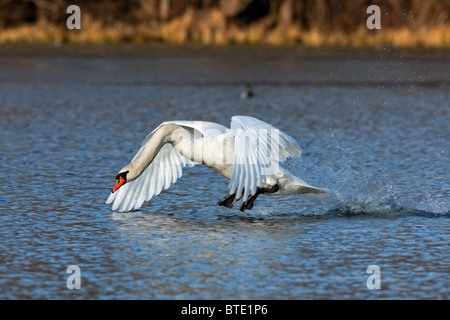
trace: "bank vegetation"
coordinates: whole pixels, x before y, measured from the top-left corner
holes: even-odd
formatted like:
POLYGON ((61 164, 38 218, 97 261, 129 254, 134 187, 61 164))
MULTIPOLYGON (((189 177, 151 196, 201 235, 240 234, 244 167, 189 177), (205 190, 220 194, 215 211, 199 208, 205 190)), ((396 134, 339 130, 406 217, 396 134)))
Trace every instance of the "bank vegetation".
POLYGON ((450 45, 450 0, 354 0, 350 1, 334 0, 120 0, 116 1, 100 0, 95 1, 89 0, 72 1, 58 0, 0 0, 0 43, 22 42, 31 43, 115 43, 126 42, 139 43, 158 42, 183 44, 194 43, 219 45, 236 44, 302 44, 308 46, 374 46, 387 45, 400 47, 415 46, 444 47, 450 45), (66 13, 67 7, 72 4, 79 5, 81 12, 81 30, 69 30, 66 25, 66 21, 70 14, 66 13), (378 5, 381 11, 381 29, 367 29, 366 22, 370 15, 365 11, 369 5, 378 5))

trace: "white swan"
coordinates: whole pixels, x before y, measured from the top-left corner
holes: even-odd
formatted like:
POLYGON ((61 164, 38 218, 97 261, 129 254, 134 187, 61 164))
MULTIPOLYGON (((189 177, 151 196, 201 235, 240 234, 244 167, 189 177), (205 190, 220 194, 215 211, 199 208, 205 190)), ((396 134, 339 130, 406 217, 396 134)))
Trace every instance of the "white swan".
POLYGON ((283 194, 321 193, 326 194, 327 190, 314 187, 284 170, 278 164, 289 157, 298 157, 301 153, 301 149, 293 138, 261 120, 247 116, 234 116, 231 120, 231 130, 217 123, 202 121, 172 121, 164 122, 149 134, 143 142, 140 149, 128 165, 121 169, 116 177, 117 182, 106 202, 113 205, 111 210, 125 212, 139 209, 142 204, 169 187, 181 176, 183 167, 202 163, 230 180, 230 193, 217 203, 230 209, 238 199, 242 199, 240 210, 251 209, 257 196, 262 193, 283 194))

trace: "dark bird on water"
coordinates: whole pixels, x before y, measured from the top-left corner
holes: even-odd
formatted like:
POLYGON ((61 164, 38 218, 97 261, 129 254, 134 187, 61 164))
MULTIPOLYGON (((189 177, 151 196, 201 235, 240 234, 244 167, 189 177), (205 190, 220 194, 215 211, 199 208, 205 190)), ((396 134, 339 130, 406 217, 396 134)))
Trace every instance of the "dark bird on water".
POLYGON ((254 95, 252 91, 252 88, 250 84, 247 84, 246 87, 245 91, 241 93, 241 99, 244 99, 253 97, 254 95))

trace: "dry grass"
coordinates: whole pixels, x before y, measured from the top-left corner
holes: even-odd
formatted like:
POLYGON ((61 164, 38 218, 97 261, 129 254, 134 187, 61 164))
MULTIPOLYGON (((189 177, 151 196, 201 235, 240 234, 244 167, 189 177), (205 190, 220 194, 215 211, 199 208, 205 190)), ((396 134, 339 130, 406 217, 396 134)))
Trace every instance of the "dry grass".
POLYGON ((49 42, 70 43, 110 43, 131 42, 135 43, 162 42, 181 44, 192 43, 197 43, 218 45, 235 44, 267 44, 278 45, 299 43, 308 46, 384 46, 388 45, 398 47, 420 46, 433 47, 445 47, 450 45, 450 23, 416 28, 383 28, 379 30, 371 30, 361 27, 351 33, 337 32, 331 32, 327 33, 316 29, 304 30, 293 24, 289 25, 281 25, 276 23, 273 18, 267 17, 246 27, 228 23, 220 10, 213 8, 207 11, 197 11, 189 9, 182 15, 165 23, 152 23, 133 26, 119 22, 106 26, 95 20, 87 13, 83 15, 81 30, 72 30, 46 22, 40 22, 33 24, 22 25, 18 27, 0 30, 0 43, 45 43, 49 42))

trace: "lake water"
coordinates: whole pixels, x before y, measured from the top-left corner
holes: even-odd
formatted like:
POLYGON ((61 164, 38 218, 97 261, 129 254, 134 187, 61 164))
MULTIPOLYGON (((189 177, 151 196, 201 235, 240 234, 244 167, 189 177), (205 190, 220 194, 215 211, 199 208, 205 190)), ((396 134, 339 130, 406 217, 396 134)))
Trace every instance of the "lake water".
POLYGON ((397 51, 392 49, 341 51, 259 47, 255 48, 126 47, 120 48, 98 47, 77 52, 76 48, 36 50, 0 50, 0 173, 0 299, 448 299, 450 284, 450 129, 450 57, 447 51, 397 51), (295 138, 303 149, 303 157, 285 162, 287 169, 311 184, 332 190, 334 195, 322 201, 301 196, 259 196, 253 209, 242 214, 237 208, 229 209, 215 205, 228 191, 228 181, 208 168, 200 166, 186 169, 177 183, 135 212, 117 214, 105 203, 119 169, 129 162, 147 134, 165 120, 209 120, 229 126, 231 115, 250 115, 271 123, 295 138), (67 269, 71 264, 80 267, 81 290, 67 288, 67 269), (378 265, 381 289, 369 289, 365 283, 372 274, 366 271, 370 265, 378 265), (253 85, 255 98, 243 100, 239 97, 247 82, 253 85))

